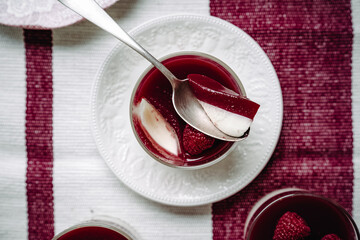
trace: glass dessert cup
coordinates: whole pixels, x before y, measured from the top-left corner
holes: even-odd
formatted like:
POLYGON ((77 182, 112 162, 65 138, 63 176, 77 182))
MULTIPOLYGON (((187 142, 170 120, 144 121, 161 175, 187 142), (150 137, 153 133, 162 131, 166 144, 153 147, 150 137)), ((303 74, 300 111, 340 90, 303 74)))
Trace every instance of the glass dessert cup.
MULTIPOLYGON (((156 69, 151 66, 149 66, 140 77, 135 86, 130 101, 130 120, 132 128, 137 140, 146 153, 154 159, 161 163, 171 167, 186 169, 198 169, 212 165, 224 159, 236 146, 236 142, 228 142, 219 140, 215 140, 212 146, 199 154, 190 154, 183 149, 183 139, 182 135, 187 124, 176 114, 171 102, 171 86, 167 79, 156 69), (177 158, 173 158, 162 152, 155 146, 140 126, 140 122, 134 113, 142 99, 146 99, 150 103, 159 111, 175 130, 178 139, 181 157, 177 158)), ((190 52, 179 52, 168 55, 160 59, 164 65, 180 79, 186 79, 187 75, 193 73, 202 74, 215 79, 225 86, 242 95, 246 96, 244 88, 241 82, 235 73, 224 63, 220 60, 207 54, 192 51, 190 52)))
POLYGON ((250 212, 245 223, 244 239, 248 240, 269 239, 280 239, 275 236, 277 231, 285 231, 289 233, 290 229, 280 229, 283 225, 284 221, 289 221, 284 218, 294 213, 305 221, 305 225, 307 225, 310 233, 305 233, 306 237, 297 239, 323 239, 359 240, 359 231, 354 221, 348 212, 336 202, 332 200, 305 190, 294 188, 288 188, 286 189, 278 190, 270 193, 265 196, 256 203, 250 212), (330 238, 330 236, 336 235, 339 238, 330 238), (326 235, 328 238, 324 238, 326 235))
POLYGON ((137 240, 141 239, 137 235, 135 231, 126 223, 118 219, 105 216, 99 216, 99 217, 86 221, 77 224, 70 227, 66 229, 54 236, 53 240, 96 240, 100 239, 115 240, 137 240))

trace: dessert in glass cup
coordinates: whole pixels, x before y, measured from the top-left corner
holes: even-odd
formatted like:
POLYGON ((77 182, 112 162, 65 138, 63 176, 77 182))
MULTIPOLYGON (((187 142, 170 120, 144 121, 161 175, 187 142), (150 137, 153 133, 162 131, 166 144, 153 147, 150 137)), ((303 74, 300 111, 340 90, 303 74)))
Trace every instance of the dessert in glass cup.
MULTIPOLYGON (((149 68, 140 78, 135 87, 131 100, 130 113, 132 126, 138 141, 148 154, 160 162, 173 167, 192 168, 197 168, 211 165, 227 156, 237 143, 213 138, 195 129, 185 122, 176 112, 172 104, 172 89, 168 80, 156 68, 149 68)), ((191 90, 210 119, 218 129, 225 133, 237 137, 249 135, 251 123, 260 105, 247 98, 244 88, 236 74, 225 64, 218 59, 203 53, 193 52, 176 53, 166 57, 162 62, 178 79, 188 79, 191 90)))
POLYGON ((55 235, 52 240, 97 240, 101 239, 114 240, 136 240, 140 239, 136 232, 132 228, 130 225, 121 220, 117 218, 106 216, 98 216, 90 220, 84 221, 70 227, 55 235))
POLYGON ((271 192, 258 201, 249 213, 245 226, 245 240, 251 240, 266 239, 273 240, 281 240, 285 239, 290 240, 314 239, 321 240, 355 240, 359 239, 359 231, 354 221, 350 215, 341 205, 330 199, 311 192, 306 190, 294 188, 288 188, 271 192))

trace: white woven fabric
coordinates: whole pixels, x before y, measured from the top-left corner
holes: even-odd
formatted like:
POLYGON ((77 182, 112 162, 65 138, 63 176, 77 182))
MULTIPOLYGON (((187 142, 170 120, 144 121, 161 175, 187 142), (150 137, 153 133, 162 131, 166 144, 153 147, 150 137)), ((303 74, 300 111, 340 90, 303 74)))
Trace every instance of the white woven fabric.
MULTIPOLYGON (((165 206, 143 198, 129 189, 118 180, 99 155, 90 131, 90 98, 93 81, 98 69, 111 49, 116 45, 119 41, 87 21, 69 27, 53 30, 53 37, 54 42, 53 51, 54 113, 53 119, 54 129, 54 187, 55 209, 55 229, 56 233, 73 224, 97 215, 108 215, 120 218, 128 223, 140 234, 143 239, 212 239, 211 205, 194 208, 179 208, 165 206)), ((150 19, 173 13, 186 13, 209 14, 209 3, 205 1, 189 1, 161 0, 153 1, 141 0, 137 1, 127 0, 122 0, 112 6, 107 12, 127 31, 150 19)))
POLYGON ((0 26, 0 239, 27 239, 27 213, 26 190, 26 172, 27 160, 25 144, 25 104, 26 98, 25 57, 24 44, 22 34, 22 29, 16 29, 4 26, 0 26))

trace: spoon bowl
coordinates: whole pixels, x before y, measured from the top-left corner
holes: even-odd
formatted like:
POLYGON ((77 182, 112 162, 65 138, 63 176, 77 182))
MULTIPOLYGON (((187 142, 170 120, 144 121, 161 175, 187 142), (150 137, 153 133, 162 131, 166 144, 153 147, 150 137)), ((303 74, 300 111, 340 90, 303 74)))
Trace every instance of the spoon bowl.
POLYGON ((229 136, 218 129, 212 122, 192 92, 187 79, 178 79, 158 60, 154 57, 140 45, 114 21, 94 0, 57 0, 83 17, 114 36, 137 52, 157 68, 169 81, 172 87, 172 101, 175 109, 179 116, 188 124, 201 132, 217 139, 228 141, 238 141, 247 137, 247 135, 237 137, 229 136))
POLYGON ((187 79, 183 80, 178 80, 173 88, 172 101, 175 109, 178 114, 183 120, 194 128, 214 138, 227 141, 238 141, 247 137, 247 135, 242 136, 237 138, 226 134, 222 132, 217 128, 213 124, 196 98, 190 88, 189 83, 187 79))

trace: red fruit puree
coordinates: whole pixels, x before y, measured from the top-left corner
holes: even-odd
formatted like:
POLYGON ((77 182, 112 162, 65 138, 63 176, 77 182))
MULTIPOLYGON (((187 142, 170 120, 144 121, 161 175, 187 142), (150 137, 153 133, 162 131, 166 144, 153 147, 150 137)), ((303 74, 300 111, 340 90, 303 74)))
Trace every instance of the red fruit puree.
MULTIPOLYGON (((134 106, 138 104, 144 98, 158 110, 165 119, 174 129, 179 140, 181 153, 178 158, 170 159, 159 152, 143 131, 137 118, 133 118, 134 126, 139 138, 148 150, 161 159, 169 163, 184 166, 194 166, 203 164, 211 161, 222 155, 231 147, 233 143, 214 139, 194 132, 193 130, 183 132, 187 125, 177 114, 173 107, 171 98, 172 94, 171 86, 168 80, 156 69, 152 68, 143 78, 136 91, 134 97, 134 106), (189 142, 187 139, 191 136, 195 136, 194 142, 189 142), (205 148, 199 150, 195 145, 205 148), (200 144, 205 140, 206 144, 200 144)), ((228 88, 240 94, 240 89, 236 81, 226 69, 217 63, 207 58, 193 55, 175 56, 162 62, 163 64, 180 79, 185 79, 190 74, 201 74, 211 78, 228 88)))
POLYGON ((348 214, 339 206, 331 201, 315 195, 309 194, 294 194, 290 192, 275 197, 264 204, 258 209, 252 224, 247 235, 247 240, 272 239, 283 239, 285 235, 294 234, 294 230, 280 228, 295 228, 299 231, 298 229, 308 226, 310 230, 303 230, 303 236, 308 236, 304 239, 329 239, 329 236, 335 236, 343 240, 356 240, 357 238, 358 231, 355 224, 348 214), (289 213, 298 215, 304 223, 296 225, 294 221, 286 227, 286 224, 290 221, 289 219, 285 220, 284 217, 289 213), (281 236, 280 232, 282 232, 282 238, 281 236))
POLYGON ((76 229, 70 231, 61 236, 58 240, 130 240, 121 234, 113 230, 107 228, 94 226, 89 226, 87 227, 83 227, 76 229))

